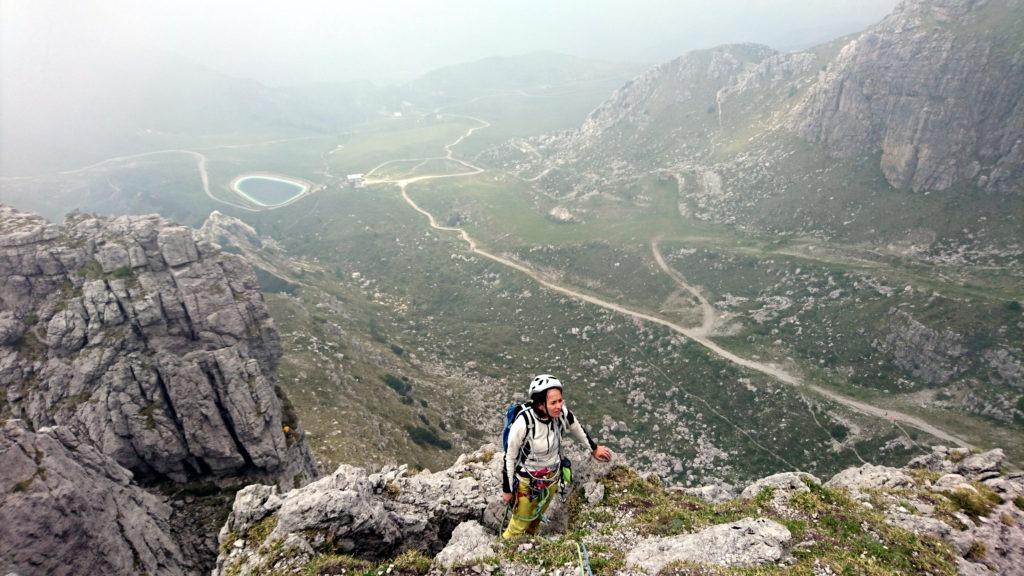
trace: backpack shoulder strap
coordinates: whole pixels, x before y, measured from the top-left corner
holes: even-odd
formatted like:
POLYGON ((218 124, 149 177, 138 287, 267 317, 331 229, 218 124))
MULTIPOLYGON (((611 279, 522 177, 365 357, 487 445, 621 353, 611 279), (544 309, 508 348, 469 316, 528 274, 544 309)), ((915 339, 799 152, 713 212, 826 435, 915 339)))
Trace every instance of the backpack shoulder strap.
POLYGON ((533 435, 534 435, 536 418, 529 404, 524 404, 521 412, 526 420, 527 430, 527 439, 532 439, 533 435))

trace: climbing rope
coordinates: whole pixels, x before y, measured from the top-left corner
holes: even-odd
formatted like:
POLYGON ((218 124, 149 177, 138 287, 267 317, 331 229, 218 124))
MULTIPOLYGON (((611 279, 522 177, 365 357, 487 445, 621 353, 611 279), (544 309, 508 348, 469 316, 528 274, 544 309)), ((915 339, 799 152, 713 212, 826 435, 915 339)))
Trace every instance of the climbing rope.
POLYGON ((589 555, 585 544, 580 541, 575 541, 577 549, 580 566, 579 570, 580 576, 594 576, 590 565, 589 555))

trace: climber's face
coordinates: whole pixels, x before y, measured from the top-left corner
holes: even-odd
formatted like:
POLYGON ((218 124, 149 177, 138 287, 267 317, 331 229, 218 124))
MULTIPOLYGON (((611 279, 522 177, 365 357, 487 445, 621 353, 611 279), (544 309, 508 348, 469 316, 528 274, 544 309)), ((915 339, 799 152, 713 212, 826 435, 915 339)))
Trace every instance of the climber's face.
POLYGON ((549 417, 554 418, 560 417, 564 403, 562 392, 559 388, 553 388, 547 391, 545 405, 546 411, 549 417))

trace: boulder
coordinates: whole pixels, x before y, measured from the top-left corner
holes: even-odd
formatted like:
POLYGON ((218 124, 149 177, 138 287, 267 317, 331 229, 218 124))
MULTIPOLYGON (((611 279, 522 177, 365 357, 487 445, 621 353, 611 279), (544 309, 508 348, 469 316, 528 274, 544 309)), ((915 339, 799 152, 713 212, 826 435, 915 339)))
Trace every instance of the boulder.
POLYGON ((970 478, 980 480, 989 478, 993 475, 998 476, 1001 468, 1005 460, 1005 456, 1002 449, 994 449, 979 454, 975 454, 965 457, 957 466, 957 471, 961 474, 970 478))
POLYGON ((435 563, 445 568, 449 568, 478 561, 484 558, 495 555, 497 540, 495 534, 489 531, 475 521, 467 521, 456 527, 449 542, 435 558, 435 563))
POLYGON ((790 472, 783 472, 760 479, 754 482, 745 488, 741 494, 741 498, 752 498, 756 496, 765 488, 773 488, 776 496, 784 496, 787 498, 793 494, 810 490, 804 481, 807 480, 820 485, 820 480, 814 476, 806 473, 790 472))
POLYGON ((946 474, 934 482, 932 486, 933 489, 939 491, 952 491, 963 488, 965 486, 973 490, 968 483, 966 478, 964 476, 957 474, 946 474))
MULTIPOLYGON (((714 484, 691 488, 683 488, 683 493, 693 496, 710 503, 721 503, 732 499, 737 496, 735 488, 729 484, 721 483, 714 484)), ((763 486, 759 486, 756 490, 753 495, 760 491, 763 486)), ((801 482, 801 486, 806 487, 801 482)), ((798 487, 793 487, 798 490, 798 487)))
POLYGON ((191 232, 188 228, 180 227, 166 227, 159 231, 157 238, 157 244, 166 264, 173 268, 195 261, 200 257, 191 232))
POLYGON ((765 519, 745 518, 735 522, 713 526, 696 533, 669 537, 651 538, 642 541, 626 554, 626 564, 628 568, 652 574, 659 572, 666 564, 679 561, 733 567, 748 567, 778 562, 787 556, 792 537, 788 529, 779 523, 765 519))
POLYGON ((130 266, 130 260, 128 251, 121 245, 114 243, 107 243, 100 247, 95 254, 95 258, 104 273, 111 273, 120 268, 130 266))
POLYGON ((853 492, 858 492, 864 489, 876 489, 909 488, 914 486, 914 480, 900 469, 884 466, 878 466, 870 464, 865 464, 857 468, 849 468, 838 473, 825 483, 826 488, 846 488, 853 492))

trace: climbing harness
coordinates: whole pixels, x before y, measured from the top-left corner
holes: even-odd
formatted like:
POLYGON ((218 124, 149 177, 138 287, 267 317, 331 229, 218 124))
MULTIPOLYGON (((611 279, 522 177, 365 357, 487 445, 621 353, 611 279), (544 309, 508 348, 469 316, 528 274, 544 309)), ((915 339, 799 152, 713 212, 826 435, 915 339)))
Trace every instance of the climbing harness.
MULTIPOLYGON (((560 472, 544 469, 531 474, 528 470, 522 469, 530 483, 527 490, 527 499, 532 502, 536 500, 537 502, 531 515, 520 516, 513 511, 513 518, 525 522, 531 522, 539 518, 546 524, 547 520, 543 512, 553 492, 550 487, 558 481, 560 472)), ((518 484, 520 479, 517 475, 513 502, 518 503, 518 484)))

